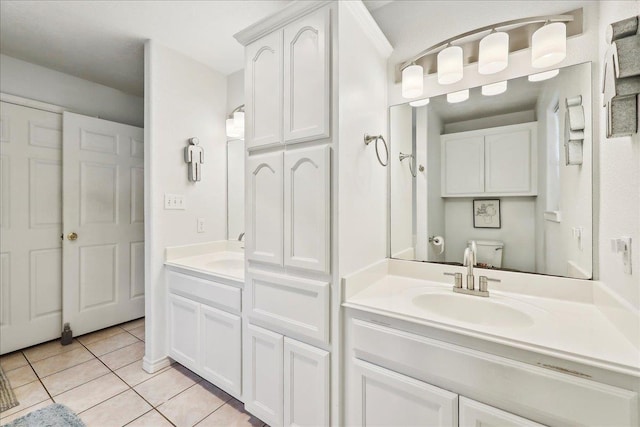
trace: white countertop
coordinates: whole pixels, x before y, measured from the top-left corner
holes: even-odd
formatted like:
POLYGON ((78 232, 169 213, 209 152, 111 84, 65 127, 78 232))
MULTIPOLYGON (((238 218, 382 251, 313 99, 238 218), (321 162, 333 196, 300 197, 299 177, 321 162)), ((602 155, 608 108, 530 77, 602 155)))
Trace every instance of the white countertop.
MULTIPOLYGON (((367 286, 360 277, 355 293, 345 292, 344 306, 372 312, 502 344, 553 356, 629 375, 640 377, 640 350, 592 303, 578 300, 572 301, 566 298, 550 298, 533 294, 507 292, 503 283, 500 289, 490 289, 489 303, 505 305, 526 314, 533 321, 514 326, 507 324, 488 324, 480 318, 472 320, 473 316, 462 312, 460 318, 467 317, 467 321, 455 320, 448 315, 439 314, 440 309, 430 310, 418 306, 412 301, 418 296, 426 293, 452 295, 470 299, 466 303, 483 302, 483 297, 454 294, 450 284, 390 273, 376 276, 369 275, 367 286)), ((349 277, 344 281, 348 287, 349 277)))
POLYGON ((167 253, 165 265, 173 270, 188 274, 191 272, 203 277, 215 280, 220 279, 233 283, 244 284, 244 252, 232 242, 222 242, 213 242, 208 244, 194 245, 175 248, 167 248, 167 253))

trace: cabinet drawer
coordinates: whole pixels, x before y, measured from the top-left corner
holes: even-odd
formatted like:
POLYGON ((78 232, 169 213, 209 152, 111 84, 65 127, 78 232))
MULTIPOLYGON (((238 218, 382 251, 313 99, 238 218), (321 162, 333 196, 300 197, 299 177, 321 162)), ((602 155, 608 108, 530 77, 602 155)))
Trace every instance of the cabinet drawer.
POLYGON ((250 321, 267 326, 276 331, 296 337, 305 337, 325 343, 329 341, 329 283, 324 282, 281 275, 260 273, 250 270, 246 288, 248 297, 246 302, 250 321))
POLYGON ((239 314, 241 310, 241 289, 211 281, 195 277, 172 271, 167 271, 169 292, 174 293, 208 305, 239 314))
POLYGON ((350 323, 354 355, 359 358, 466 396, 548 425, 571 425, 576 424, 605 426, 637 424, 638 404, 637 393, 569 375, 563 374, 504 358, 360 320, 354 319, 350 323))

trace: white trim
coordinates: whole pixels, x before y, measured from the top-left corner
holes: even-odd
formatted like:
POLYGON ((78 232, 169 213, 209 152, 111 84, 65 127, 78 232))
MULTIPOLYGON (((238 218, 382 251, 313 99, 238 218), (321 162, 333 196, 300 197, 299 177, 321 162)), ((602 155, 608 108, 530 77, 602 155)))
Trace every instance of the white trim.
POLYGON ((2 92, 0 92, 0 101, 36 109, 54 113, 62 114, 64 112, 69 110, 63 107, 52 104, 45 103, 40 101, 30 99, 2 92))
POLYGON ((168 357, 164 357, 155 361, 151 361, 145 356, 143 359, 143 370, 151 374, 171 365, 171 359, 168 357))
POLYGON ((353 16, 360 26, 363 31, 371 41, 374 46, 380 55, 387 59, 390 57, 394 49, 362 1, 359 0, 355 1, 343 1, 339 2, 339 5, 344 7, 351 12, 353 16))
POLYGON ((561 222, 561 211, 545 211, 544 214, 544 218, 547 222, 548 221, 559 223, 561 222))

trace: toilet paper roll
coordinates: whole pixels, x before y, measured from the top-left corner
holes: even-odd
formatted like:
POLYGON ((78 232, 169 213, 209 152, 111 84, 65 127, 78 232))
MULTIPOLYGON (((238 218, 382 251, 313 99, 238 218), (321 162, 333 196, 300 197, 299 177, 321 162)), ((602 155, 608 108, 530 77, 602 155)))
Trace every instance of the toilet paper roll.
POLYGON ((445 246, 445 242, 443 237, 441 236, 435 236, 431 239, 431 243, 436 247, 439 247, 440 249, 439 254, 441 254, 444 252, 445 246))

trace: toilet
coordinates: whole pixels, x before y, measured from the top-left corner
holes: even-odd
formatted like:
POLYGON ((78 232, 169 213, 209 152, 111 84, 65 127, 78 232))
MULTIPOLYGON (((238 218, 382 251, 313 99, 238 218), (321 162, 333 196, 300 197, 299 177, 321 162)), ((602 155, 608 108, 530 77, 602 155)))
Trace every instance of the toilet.
MULTIPOLYGON (((485 264, 490 267, 497 268, 501 268, 504 243, 500 241, 484 240, 476 240, 477 252, 476 260, 477 264, 485 264)), ((471 240, 467 242, 470 246, 471 240)))

